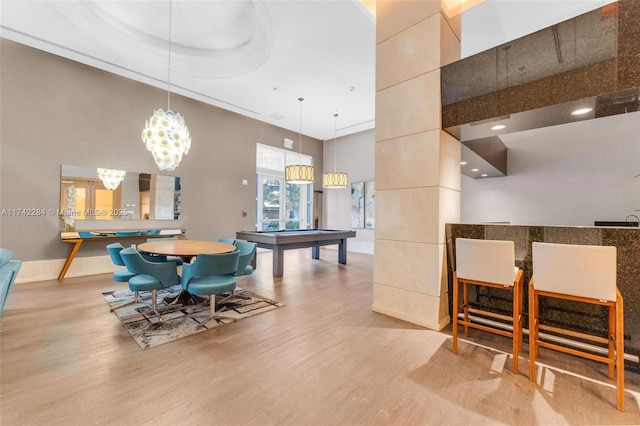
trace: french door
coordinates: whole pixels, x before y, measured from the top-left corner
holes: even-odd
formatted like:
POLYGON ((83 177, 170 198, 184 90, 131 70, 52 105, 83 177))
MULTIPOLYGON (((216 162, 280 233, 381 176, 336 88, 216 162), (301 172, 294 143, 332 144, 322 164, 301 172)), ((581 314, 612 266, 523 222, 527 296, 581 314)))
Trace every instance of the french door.
POLYGON ((286 183, 283 177, 263 174, 257 174, 256 207, 257 229, 262 231, 271 230, 294 229, 306 229, 310 227, 311 208, 310 185, 296 185, 286 183))

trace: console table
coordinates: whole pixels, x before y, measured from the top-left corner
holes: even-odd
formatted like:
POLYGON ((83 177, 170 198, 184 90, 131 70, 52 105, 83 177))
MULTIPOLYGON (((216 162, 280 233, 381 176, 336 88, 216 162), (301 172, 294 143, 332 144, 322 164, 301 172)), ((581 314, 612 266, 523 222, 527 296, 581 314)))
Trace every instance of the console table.
POLYGON ((60 237, 62 242, 73 244, 69 251, 68 255, 58 277, 58 281, 62 282, 68 270, 80 247, 84 241, 105 241, 131 239, 143 239, 156 238, 183 237, 186 231, 183 229, 155 229, 151 230, 122 230, 92 231, 62 232, 60 237))

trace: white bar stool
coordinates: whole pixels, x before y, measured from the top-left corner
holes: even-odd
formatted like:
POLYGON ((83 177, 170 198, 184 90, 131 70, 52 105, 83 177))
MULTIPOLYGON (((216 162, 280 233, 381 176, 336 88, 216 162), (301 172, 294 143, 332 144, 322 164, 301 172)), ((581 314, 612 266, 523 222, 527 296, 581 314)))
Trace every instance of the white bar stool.
POLYGON ((487 240, 456 238, 456 270, 453 275, 453 352, 457 354, 458 324, 464 325, 465 336, 469 336, 469 327, 512 338, 513 342, 513 371, 516 375, 518 371, 518 354, 522 348, 522 321, 523 271, 515 266, 515 251, 513 241, 487 240), (481 286, 505 290, 513 293, 513 304, 511 316, 470 307, 468 289, 469 285, 481 286), (506 327, 502 328, 486 325, 472 319, 470 313, 505 323, 506 327), (461 283, 463 292, 463 304, 459 306, 459 287, 461 283), (463 319, 458 318, 459 313, 463 313, 463 319))
POLYGON ((536 381, 536 370, 535 361, 539 354, 539 347, 543 347, 608 364, 608 376, 611 380, 617 375, 617 409, 624 412, 624 339, 623 300, 616 284, 616 247, 542 243, 534 242, 532 246, 533 272, 529 286, 529 330, 530 380, 536 381), (540 296, 605 306, 609 309, 608 328, 608 336, 604 337, 542 324, 539 317, 539 300, 540 296), (608 356, 603 356, 560 343, 546 340, 538 334, 540 330, 570 338, 587 340, 607 347, 608 356))

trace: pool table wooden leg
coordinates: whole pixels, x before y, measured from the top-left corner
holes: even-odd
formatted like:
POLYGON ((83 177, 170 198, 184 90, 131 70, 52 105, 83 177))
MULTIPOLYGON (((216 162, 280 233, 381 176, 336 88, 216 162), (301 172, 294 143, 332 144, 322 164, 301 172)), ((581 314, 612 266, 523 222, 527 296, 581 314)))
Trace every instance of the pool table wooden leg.
POLYGON ((316 245, 312 246, 312 259, 320 259, 320 249, 319 245, 316 245))

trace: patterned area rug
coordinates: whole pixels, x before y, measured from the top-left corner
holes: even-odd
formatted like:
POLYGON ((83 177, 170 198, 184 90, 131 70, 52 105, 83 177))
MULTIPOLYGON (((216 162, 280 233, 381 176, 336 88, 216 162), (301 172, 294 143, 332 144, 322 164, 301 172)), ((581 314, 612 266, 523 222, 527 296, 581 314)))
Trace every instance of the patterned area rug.
MULTIPOLYGON (((233 318, 240 320, 284 306, 284 304, 271 300, 239 288, 235 291, 237 295, 220 302, 231 294, 216 296, 216 311, 231 318, 213 320, 203 327, 196 329, 197 324, 206 321, 210 314, 208 301, 195 305, 184 306, 180 305, 173 306, 164 302, 165 298, 178 296, 181 291, 181 286, 178 285, 157 291, 157 305, 162 317, 161 321, 151 310, 151 292, 140 292, 137 304, 131 304, 118 308, 113 311, 140 347, 144 350, 233 322, 233 318)), ((106 292, 102 294, 109 307, 117 306, 134 300, 134 293, 128 289, 106 292)))

